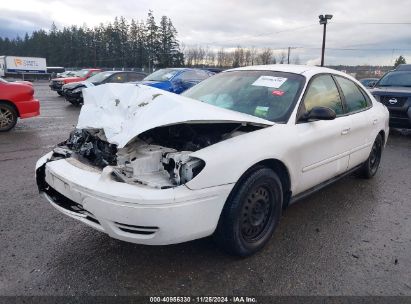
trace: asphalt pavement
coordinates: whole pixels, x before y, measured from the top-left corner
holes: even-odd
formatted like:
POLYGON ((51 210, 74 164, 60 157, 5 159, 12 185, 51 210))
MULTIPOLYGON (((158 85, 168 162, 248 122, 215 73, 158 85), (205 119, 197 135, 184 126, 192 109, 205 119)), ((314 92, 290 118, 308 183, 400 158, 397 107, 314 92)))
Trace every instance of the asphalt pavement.
POLYGON ((152 247, 131 244, 116 240, 59 213, 38 194, 34 177, 34 168, 36 160, 66 138, 76 124, 79 110, 50 90, 46 83, 35 83, 36 95, 41 101, 41 117, 21 120, 13 131, 0 134, 0 295, 298 295, 411 295, 411 131, 392 130, 382 160, 380 170, 373 180, 364 180, 352 175, 289 207, 285 212, 274 236, 266 248, 254 256, 243 259, 231 257, 220 251, 210 238, 170 246, 152 247))

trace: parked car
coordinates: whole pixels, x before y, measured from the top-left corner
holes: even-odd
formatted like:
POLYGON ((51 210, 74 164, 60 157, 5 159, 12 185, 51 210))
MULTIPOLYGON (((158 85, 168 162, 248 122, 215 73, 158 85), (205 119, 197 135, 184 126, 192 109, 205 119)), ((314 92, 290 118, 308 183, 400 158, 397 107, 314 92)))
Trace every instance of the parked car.
POLYGON ((73 82, 77 82, 85 80, 101 72, 101 69, 83 69, 81 70, 76 72, 75 76, 69 77, 60 78, 56 78, 52 79, 49 86, 50 86, 51 90, 55 91, 61 96, 63 95, 62 88, 63 85, 69 83, 73 82))
POLYGON ((47 73, 51 75, 51 78, 55 78, 59 76, 56 76, 62 73, 65 73, 65 68, 63 67, 47 67, 46 70, 47 73))
POLYGON ((75 76, 77 72, 75 71, 64 71, 66 72, 58 73, 57 74, 57 78, 62 78, 71 77, 75 76))
POLYGON ((1 78, 0 79, 0 132, 11 130, 16 124, 18 118, 23 119, 40 115, 40 105, 38 100, 34 98, 34 90, 32 84, 28 82, 9 82, 1 78))
POLYGON ((97 74, 91 77, 86 80, 79 82, 70 83, 63 85, 62 90, 66 100, 75 105, 79 105, 83 103, 83 97, 82 90, 87 87, 99 85, 107 83, 122 83, 140 81, 148 75, 142 72, 126 71, 105 71, 97 74))
POLYGON ((143 79, 142 84, 179 94, 190 88, 195 85, 213 75, 213 73, 199 69, 183 68, 168 68, 164 69, 161 69, 149 75, 143 79))
POLYGON ((385 74, 375 85, 371 90, 371 94, 379 101, 387 107, 390 113, 390 126, 396 128, 404 128, 411 129, 411 71, 404 68, 391 71, 385 74))
POLYGON ((411 64, 401 64, 397 66, 395 70, 398 71, 411 71, 411 64))
POLYGON ((214 74, 212 75, 217 74, 223 71, 223 69, 219 68, 203 68, 203 70, 213 73, 214 74))
POLYGON ((61 212, 117 239, 146 245, 163 245, 189 241, 214 234, 220 245, 232 254, 247 256, 260 250, 270 239, 279 221, 282 210, 292 203, 352 172, 359 170, 363 177, 370 178, 376 174, 388 135, 388 111, 355 79, 341 72, 321 67, 283 65, 266 65, 241 68, 225 71, 205 80, 181 95, 174 94, 145 86, 110 84, 84 90, 85 105, 82 109, 77 126, 68 139, 38 161, 36 167, 36 176, 39 189, 51 204, 61 212))
POLYGON ((372 87, 378 82, 379 78, 362 78, 364 79, 360 79, 359 82, 364 86, 370 88, 372 87))

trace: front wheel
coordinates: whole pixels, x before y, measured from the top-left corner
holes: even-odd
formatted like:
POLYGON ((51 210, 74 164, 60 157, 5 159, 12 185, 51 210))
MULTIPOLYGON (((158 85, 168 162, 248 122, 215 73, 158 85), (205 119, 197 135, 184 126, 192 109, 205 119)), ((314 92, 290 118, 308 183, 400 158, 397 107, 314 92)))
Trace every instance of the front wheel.
POLYGON ((57 91, 58 95, 63 96, 64 95, 62 91, 57 91))
POLYGON ((65 99, 74 106, 78 107, 82 105, 84 103, 80 100, 75 100, 73 99, 71 100, 65 99))
POLYGON ((10 105, 6 103, 0 103, 0 132, 4 132, 10 130, 16 125, 18 116, 16 110, 10 105))
POLYGON ((379 134, 376 139, 372 147, 369 157, 360 169, 362 177, 369 179, 373 177, 375 175, 378 170, 380 164, 383 146, 383 139, 381 135, 382 134, 379 134))
POLYGON ((281 210, 283 197, 282 184, 277 174, 269 168, 260 168, 251 173, 237 185, 235 186, 224 207, 218 225, 215 235, 217 241, 221 247, 231 254, 241 256, 248 256, 253 254, 262 248, 270 239, 279 221, 281 210))

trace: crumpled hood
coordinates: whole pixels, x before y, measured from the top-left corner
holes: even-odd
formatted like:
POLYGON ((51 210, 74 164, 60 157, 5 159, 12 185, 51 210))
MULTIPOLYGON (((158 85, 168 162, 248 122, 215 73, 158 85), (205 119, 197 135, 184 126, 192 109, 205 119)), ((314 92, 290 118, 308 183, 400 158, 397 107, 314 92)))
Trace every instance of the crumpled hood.
POLYGON ((77 128, 82 129, 103 129, 108 142, 115 144, 120 148, 124 147, 128 142, 140 134, 153 128, 187 122, 196 123, 218 123, 237 122, 268 126, 275 124, 273 122, 249 115, 221 108, 159 89, 143 85, 123 84, 105 84, 100 86, 91 87, 83 90, 84 104, 80 113, 77 128))

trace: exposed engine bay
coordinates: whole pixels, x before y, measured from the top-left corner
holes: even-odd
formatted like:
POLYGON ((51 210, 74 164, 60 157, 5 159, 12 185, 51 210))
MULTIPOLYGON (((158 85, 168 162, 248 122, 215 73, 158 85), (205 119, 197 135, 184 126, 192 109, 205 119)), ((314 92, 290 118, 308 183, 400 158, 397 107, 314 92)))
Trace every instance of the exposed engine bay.
POLYGON ((116 145, 108 142, 103 130, 99 129, 75 129, 67 140, 61 143, 54 149, 54 153, 61 157, 73 157, 84 163, 100 169, 111 166, 113 179, 130 184, 139 184, 151 187, 165 189, 185 184, 199 174, 206 164, 203 160, 190 156, 191 153, 224 140, 246 133, 264 128, 244 123, 211 123, 195 124, 184 123, 168 126, 158 127, 147 131, 132 140, 123 148, 118 149, 116 145))

